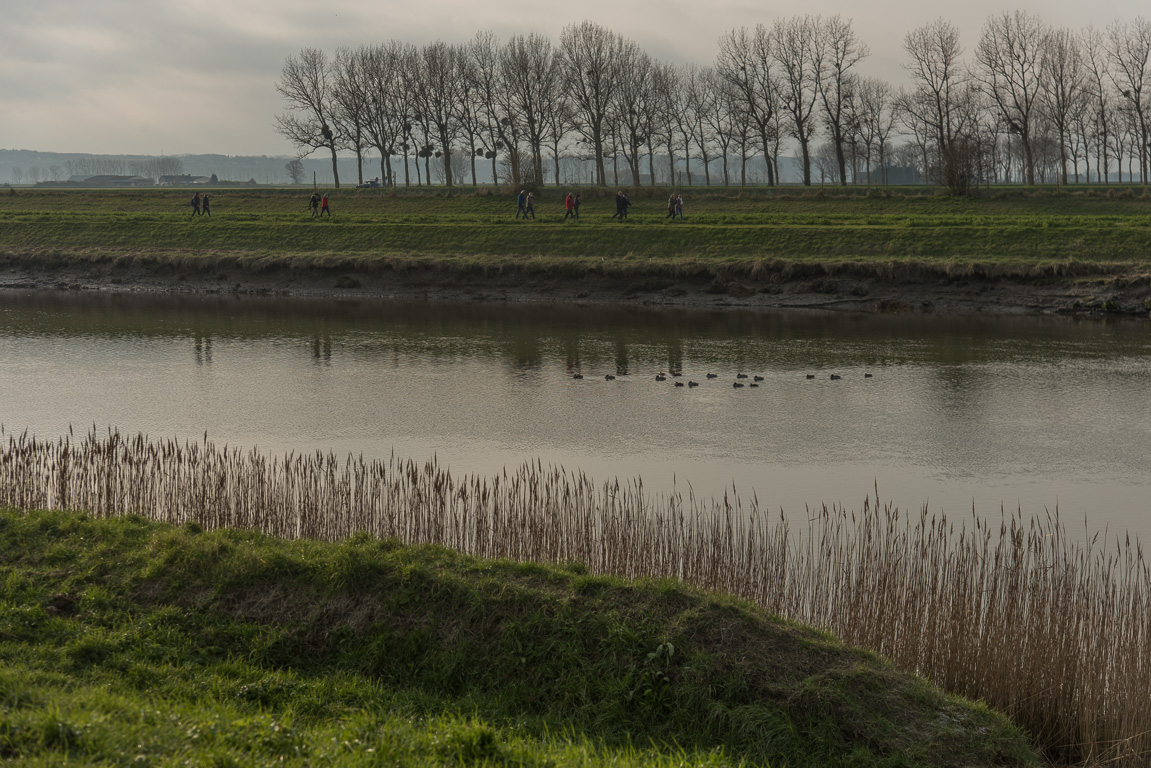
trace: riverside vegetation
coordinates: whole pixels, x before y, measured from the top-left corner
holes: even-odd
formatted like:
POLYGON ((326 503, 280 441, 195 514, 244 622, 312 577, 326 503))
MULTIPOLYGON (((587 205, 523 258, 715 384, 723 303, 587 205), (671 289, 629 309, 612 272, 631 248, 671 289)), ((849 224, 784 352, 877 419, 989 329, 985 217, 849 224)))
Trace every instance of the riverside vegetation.
POLYGON ((537 192, 537 222, 514 221, 515 194, 484 188, 446 193, 402 190, 346 190, 333 197, 333 220, 311 220, 306 206, 310 190, 213 190, 213 217, 191 219, 188 190, 24 190, 0 198, 0 263, 30 267, 135 266, 179 272, 224 270, 257 273, 281 270, 377 271, 423 269, 444 274, 537 274, 567 277, 595 274, 748 279, 759 283, 840 275, 895 279, 980 279, 1067 280, 1099 278, 1147 286, 1151 265, 1151 197, 1143 188, 1093 188, 1051 191, 993 190, 971 197, 944 197, 916 188, 837 195, 795 190, 686 190, 686 221, 664 221, 668 190, 635 190, 630 219, 612 222, 614 190, 583 189, 581 220, 563 222, 563 190, 550 188, 537 192))
POLYGON ((197 524, 161 525, 133 516, 97 521, 79 513, 0 513, 0 659, 0 758, 26 765, 138 765, 661 766, 1031 766, 1037 762, 1022 733, 995 712, 953 697, 867 653, 809 629, 779 621, 738 601, 664 581, 629 582, 590 574, 578 566, 557 567, 475 559, 430 546, 413 547, 360 534, 337 544, 306 540, 286 541, 237 530, 206 532, 197 524))
MULTIPOLYGON (((453 477, 433 463, 338 459, 328 453, 274 458, 215 446, 116 435, 46 442, 11 435, 0 454, 0 507, 86 510, 99 519, 129 512, 184 527, 147 535, 173 544, 128 546, 143 573, 126 593, 150 605, 185 605, 269 617, 252 663, 292 668, 288 660, 316 657, 360 658, 366 643, 347 624, 373 624, 374 586, 404 586, 407 601, 451 591, 438 586, 425 564, 409 580, 364 555, 363 547, 389 552, 401 545, 437 545, 478 557, 561 565, 561 571, 499 565, 506 573, 536 574, 560 603, 571 598, 572 578, 605 585, 595 590, 635 589, 598 577, 670 579, 727 593, 781 616, 831 630, 845 641, 886 655, 899 668, 924 675, 947 690, 989 703, 1023 727, 1051 760, 1143 765, 1151 757, 1151 577, 1138 542, 1071 540, 1057 516, 954 523, 925 510, 910 516, 870 500, 861 511, 826 508, 812 512, 806 532, 760 509, 756 499, 646 495, 640 483, 596 485, 586 477, 536 463, 491 478, 453 477), (200 529, 260 530, 280 539, 345 541, 347 549, 324 550, 344 564, 338 572, 310 570, 285 554, 243 555, 258 575, 259 590, 214 564, 243 533, 207 541, 190 533, 200 529), (292 608, 294 597, 330 584, 338 609, 292 608)), ((560 641, 550 631, 495 633, 532 672, 508 700, 486 671, 467 618, 483 610, 455 605, 434 626, 408 618, 378 648, 400 648, 400 662, 381 652, 369 658, 434 678, 448 690, 476 693, 469 681, 482 678, 500 707, 532 702, 560 719, 616 737, 630 731, 661 743, 675 737, 683 748, 726 746, 726 756, 791 764, 1009 764, 1026 759, 1017 753, 962 757, 946 748, 937 753, 903 752, 893 723, 865 733, 845 724, 874 705, 849 704, 803 682, 784 697, 803 712, 765 715, 747 681, 774 667, 778 643, 753 651, 724 622, 661 581, 651 594, 663 595, 686 612, 698 630, 718 633, 734 644, 722 655, 669 630, 655 629, 634 638, 631 661, 610 675, 560 641), (670 663, 673 646, 680 657, 708 659, 725 670, 700 677, 670 663), (450 655, 450 668, 424 668, 419 643, 450 655), (637 691, 648 700, 646 715, 628 714, 618 696, 637 691), (797 728, 833 745, 793 747, 797 728), (578 664, 562 687, 550 682, 567 664, 578 664), (810 721, 809 698, 834 721, 810 721), (702 688, 681 691, 678 682, 690 678, 702 688)), ((118 568, 118 549, 98 558, 72 536, 43 543, 45 567, 70 588, 45 587, 66 597, 83 588, 88 611, 101 610, 112 594, 101 579, 118 568)), ((874 693, 890 685, 880 677, 847 675, 830 666, 835 688, 874 693)), ((8 575, 6 590, 32 603, 25 611, 34 627, 46 620, 21 576, 8 575)), ((96 548, 106 535, 73 518, 35 518, 44 530, 81 526, 96 548)), ((104 636, 95 659, 150 645, 134 635, 122 642, 104 636)), ((481 571, 490 567, 440 554, 413 555, 481 571)), ((237 646, 216 628, 202 642, 223 652, 237 646)), ((515 579, 498 590, 503 605, 516 603, 515 579)), ((885 720, 906 721, 890 704, 875 704, 885 720)), ((283 554, 312 544, 261 544, 283 554)), ((563 614, 562 627, 601 620, 563 614)), ((968 719, 938 712, 933 727, 968 719)), ((632 603, 635 617, 665 615, 632 603)))

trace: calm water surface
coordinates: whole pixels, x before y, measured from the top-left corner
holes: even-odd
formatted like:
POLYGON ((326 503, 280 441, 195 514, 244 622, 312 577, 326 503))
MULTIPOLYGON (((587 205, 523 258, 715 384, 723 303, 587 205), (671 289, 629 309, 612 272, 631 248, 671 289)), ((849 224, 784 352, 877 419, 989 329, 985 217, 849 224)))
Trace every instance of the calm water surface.
POLYGON ((490 473, 534 459, 584 471, 596 479, 641 477, 650 490, 691 489, 701 496, 731 489, 797 516, 809 505, 840 502, 856 508, 877 484, 882 497, 914 509, 925 503, 946 513, 1059 510, 1066 520, 1127 529, 1151 539, 1151 326, 1148 322, 996 317, 879 316, 816 312, 722 311, 431 303, 0 293, 0 424, 48 438, 94 425, 161 437, 202 438, 274 452, 325 450, 376 457, 437 458, 457 473, 490 473), (765 377, 758 389, 731 387, 740 372, 765 377), (656 383, 657 372, 684 374, 656 383), (699 388, 672 386, 691 379, 699 388))

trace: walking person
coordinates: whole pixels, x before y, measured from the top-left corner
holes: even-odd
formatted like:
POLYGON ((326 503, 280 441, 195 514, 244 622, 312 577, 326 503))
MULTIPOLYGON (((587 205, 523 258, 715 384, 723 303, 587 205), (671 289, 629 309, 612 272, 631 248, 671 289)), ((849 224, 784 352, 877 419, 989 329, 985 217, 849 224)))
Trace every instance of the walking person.
POLYGON ((202 198, 201 203, 202 211, 202 215, 206 216, 210 216, 210 207, 209 196, 205 193, 202 198))
POLYGON ((676 196, 673 193, 669 198, 668 202, 667 213, 665 219, 669 218, 674 219, 675 213, 676 196))
POLYGON ((631 205, 630 200, 626 194, 621 191, 621 207, 622 215, 621 220, 628 219, 628 209, 631 205))
POLYGON ((320 195, 314 191, 309 200, 309 205, 312 218, 317 218, 319 214, 320 195))
POLYGON ((200 215, 201 211, 201 199, 199 193, 195 192, 190 202, 193 210, 191 216, 194 217, 200 215))
POLYGON ((615 201, 616 205, 616 211, 611 218, 618 218, 622 220, 624 216, 623 197, 623 192, 618 190, 615 201))
POLYGON ((526 205, 527 201, 527 195, 526 190, 521 190, 517 197, 517 210, 515 218, 519 220, 522 214, 525 220, 527 217, 526 205))
POLYGON ((564 220, 575 217, 574 198, 570 191, 565 198, 565 213, 564 220))
POLYGON ((681 222, 683 219, 683 203, 682 194, 676 195, 675 210, 676 214, 681 222))
POLYGON ((578 220, 579 219, 580 201, 580 195, 578 192, 574 197, 574 218, 578 220))
POLYGON ((530 215, 531 219, 535 221, 534 204, 534 193, 528 193, 526 198, 525 219, 530 215))
POLYGON ((320 217, 322 218, 325 213, 328 215, 329 219, 331 218, 331 213, 329 205, 329 193, 325 192, 321 199, 321 206, 320 217))

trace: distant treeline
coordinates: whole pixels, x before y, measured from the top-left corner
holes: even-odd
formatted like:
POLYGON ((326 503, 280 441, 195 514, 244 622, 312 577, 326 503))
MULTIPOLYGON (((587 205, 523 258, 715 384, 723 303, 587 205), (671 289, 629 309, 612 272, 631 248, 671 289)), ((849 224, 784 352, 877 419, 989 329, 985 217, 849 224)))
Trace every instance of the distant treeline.
POLYGON ((962 192, 974 184, 1148 180, 1151 102, 1151 23, 1143 17, 1079 31, 1050 26, 1037 16, 1021 11, 990 16, 971 54, 965 57, 957 28, 941 18, 909 32, 902 42, 909 82, 901 87, 858 73, 857 66, 871 51, 842 17, 795 16, 723 34, 713 65, 675 65, 655 60, 636 43, 590 20, 564 27, 556 44, 536 32, 502 41, 488 31, 461 45, 438 42, 419 47, 397 40, 334 52, 306 48, 286 60, 277 87, 288 109, 277 117, 277 129, 306 155, 321 149, 331 157, 333 179, 339 185, 338 154, 351 151, 360 160, 373 149, 386 184, 476 183, 485 164, 490 178, 517 185, 580 181, 588 165, 595 184, 711 184, 780 183, 783 152, 795 154, 802 183, 886 183, 889 166, 905 167, 921 178, 962 192))
MULTIPOLYGON (((46 182, 62 182, 75 175, 140 175, 156 180, 161 176, 185 174, 208 177, 216 175, 219 179, 267 184, 289 183, 292 179, 285 165, 294 158, 285 156, 234 156, 210 154, 197 154, 166 156, 89 154, 85 153, 56 153, 27 150, 0 149, 0 181, 16 184, 34 184, 46 182)), ((331 167, 326 159, 304 159, 302 164, 309 183, 315 171, 320 182, 331 183, 331 167)), ((354 158, 341 158, 340 171, 346 175, 356 173, 354 158)))

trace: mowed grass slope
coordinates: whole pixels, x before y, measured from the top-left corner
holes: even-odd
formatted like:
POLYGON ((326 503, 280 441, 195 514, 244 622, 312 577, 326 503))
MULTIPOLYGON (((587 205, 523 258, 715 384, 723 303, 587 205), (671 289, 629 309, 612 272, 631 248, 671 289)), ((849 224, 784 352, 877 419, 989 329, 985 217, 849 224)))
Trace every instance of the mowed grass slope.
POLYGON ((918 194, 832 196, 810 192, 772 195, 686 191, 686 221, 666 221, 666 190, 635 191, 628 221, 613 221, 614 197, 610 191, 585 190, 580 222, 563 220, 563 192, 550 188, 537 193, 535 222, 514 221, 515 198, 488 190, 444 194, 347 189, 332 193, 333 220, 313 220, 307 208, 308 190, 212 190, 213 217, 192 219, 188 190, 30 190, 0 197, 0 257, 171 262, 189 266, 229 257, 258 270, 278 265, 302 266, 391 267, 399 260, 437 268, 519 268, 581 272, 589 270, 684 274, 726 266, 750 272, 789 263, 876 272, 898 266, 1024 276, 1146 271, 1151 265, 1151 198, 1133 190, 1002 193, 964 199, 918 194))
POLYGON ((996 713, 948 695, 826 635, 776 619, 737 601, 670 582, 632 582, 589 576, 578 566, 556 568, 473 559, 436 548, 410 548, 361 536, 338 544, 275 540, 256 534, 147 523, 138 517, 97 521, 79 513, 0 513, 0 759, 31 765, 497 765, 1025 766, 1037 763, 1022 734, 996 713))

